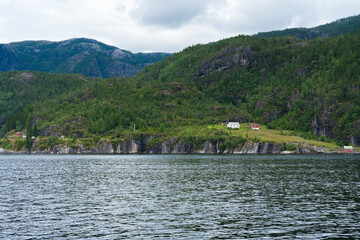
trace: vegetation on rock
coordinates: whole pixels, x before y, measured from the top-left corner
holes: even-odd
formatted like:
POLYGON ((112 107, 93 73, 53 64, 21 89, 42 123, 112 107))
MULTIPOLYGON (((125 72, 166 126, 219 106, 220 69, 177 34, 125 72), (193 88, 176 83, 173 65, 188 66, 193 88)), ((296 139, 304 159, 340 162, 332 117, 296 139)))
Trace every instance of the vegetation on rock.
POLYGON ((39 134, 50 141, 44 144, 48 147, 59 141, 58 137, 64 135, 70 144, 96 145, 100 139, 106 139, 116 142, 132 139, 144 141, 144 136, 156 136, 149 142, 151 147, 161 143, 165 139, 175 138, 199 146, 206 141, 222 141, 224 148, 234 148, 245 141, 260 142, 264 141, 282 143, 290 142, 295 145, 283 145, 282 149, 293 150, 297 143, 303 143, 333 148, 335 141, 338 145, 351 144, 360 146, 360 33, 349 33, 338 37, 318 38, 310 40, 291 37, 265 38, 250 36, 238 36, 209 44, 192 46, 163 60, 145 68, 138 74, 131 78, 118 77, 107 79, 87 78, 81 75, 53 74, 26 72, 8 72, 0 74, 0 103, 2 128, 1 133, 8 136, 12 130, 20 131, 30 127, 39 129, 39 134), (263 124, 262 130, 255 136, 243 129, 236 132, 213 127, 228 121, 236 121, 242 123, 257 122, 263 124))

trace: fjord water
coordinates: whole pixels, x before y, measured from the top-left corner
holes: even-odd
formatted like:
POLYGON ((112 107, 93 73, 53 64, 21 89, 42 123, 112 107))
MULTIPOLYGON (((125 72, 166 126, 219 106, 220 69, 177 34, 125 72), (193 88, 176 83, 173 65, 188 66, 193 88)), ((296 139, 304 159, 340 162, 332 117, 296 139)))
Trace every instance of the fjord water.
POLYGON ((252 156, 164 155, 122 155, 118 156, 80 155, 0 155, 0 239, 249 239, 253 238, 260 239, 360 239, 360 156, 252 156))

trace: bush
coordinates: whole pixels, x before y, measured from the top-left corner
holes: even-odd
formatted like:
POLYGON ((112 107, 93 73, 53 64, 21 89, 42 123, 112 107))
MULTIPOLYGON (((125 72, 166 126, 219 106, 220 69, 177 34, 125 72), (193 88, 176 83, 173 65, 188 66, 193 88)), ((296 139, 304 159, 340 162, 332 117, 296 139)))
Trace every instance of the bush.
POLYGON ((58 137, 56 136, 50 136, 47 141, 47 146, 50 147, 51 147, 58 144, 58 137))
POLYGON ((295 151, 296 150, 296 146, 293 144, 287 144, 286 146, 286 150, 291 151, 295 151))
POLYGON ((150 150, 155 147, 159 145, 161 145, 162 142, 166 141, 166 138, 160 137, 156 138, 153 138, 147 141, 146 148, 146 150, 150 150))
POLYGON ((234 149, 239 146, 245 143, 246 141, 247 140, 240 136, 236 136, 238 137, 228 138, 226 138, 225 141, 220 147, 221 150, 230 149, 234 149))
POLYGON ((78 138, 77 134, 73 134, 72 133, 71 138, 74 143, 76 143, 76 142, 78 138))
POLYGON ((267 126, 268 129, 275 129, 276 127, 274 122, 270 122, 267 126))
POLYGON ((285 151, 286 149, 286 143, 281 143, 281 151, 285 151))
POLYGON ((25 141, 23 141, 19 139, 18 138, 15 142, 15 146, 16 150, 21 150, 25 145, 25 141))

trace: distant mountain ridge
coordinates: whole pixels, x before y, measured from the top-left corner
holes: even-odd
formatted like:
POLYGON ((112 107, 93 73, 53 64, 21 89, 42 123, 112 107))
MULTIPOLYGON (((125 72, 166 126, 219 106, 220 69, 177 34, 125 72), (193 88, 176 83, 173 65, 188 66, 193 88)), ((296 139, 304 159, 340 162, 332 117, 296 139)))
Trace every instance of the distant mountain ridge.
POLYGON ((312 39, 317 37, 321 37, 338 36, 351 32, 357 32, 360 27, 360 15, 356 15, 358 16, 354 16, 340 19, 330 23, 311 28, 291 28, 283 30, 278 30, 267 32, 260 32, 254 36, 270 38, 272 37, 291 36, 301 39, 312 39))
POLYGON ((53 73, 78 73, 93 77, 109 78, 119 76, 125 76, 123 77, 133 76, 137 73, 144 67, 161 60, 170 55, 169 53, 133 53, 129 51, 120 49, 116 47, 107 45, 96 40, 84 38, 76 38, 58 42, 44 41, 25 41, 6 44, 0 44, 0 71, 24 70, 50 72, 53 73))

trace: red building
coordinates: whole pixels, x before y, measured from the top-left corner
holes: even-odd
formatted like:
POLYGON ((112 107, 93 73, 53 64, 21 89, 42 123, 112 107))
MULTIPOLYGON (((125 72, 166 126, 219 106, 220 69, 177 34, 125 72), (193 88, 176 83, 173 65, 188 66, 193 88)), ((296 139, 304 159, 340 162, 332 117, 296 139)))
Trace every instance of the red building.
POLYGON ((353 152, 353 147, 351 146, 344 146, 343 149, 344 152, 353 152))
POLYGON ((259 124, 255 123, 252 123, 250 127, 250 128, 255 130, 259 130, 260 128, 259 124))

